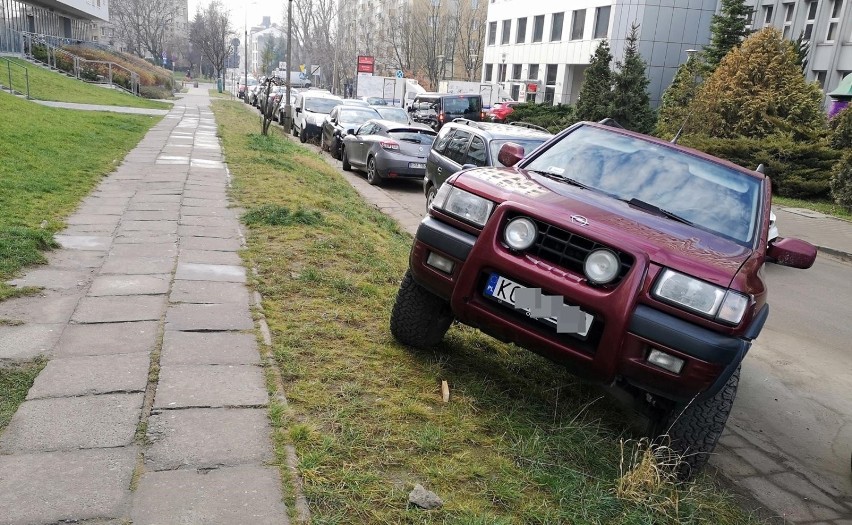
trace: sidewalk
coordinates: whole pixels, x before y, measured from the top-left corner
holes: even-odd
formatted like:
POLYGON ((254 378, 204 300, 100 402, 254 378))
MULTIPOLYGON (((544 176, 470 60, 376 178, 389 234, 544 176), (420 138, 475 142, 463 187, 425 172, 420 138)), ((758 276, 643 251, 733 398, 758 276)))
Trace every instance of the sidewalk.
POLYGON ((51 358, 0 439, 0 524, 77 522, 153 524, 174 523, 288 523, 278 469, 267 465, 274 460, 267 413, 268 395, 254 331, 245 271, 236 252, 243 245, 238 222, 226 199, 227 176, 206 89, 192 89, 140 143, 67 221, 69 228, 56 237, 63 248, 49 254, 50 264, 32 270, 15 284, 45 287, 43 296, 0 302, 0 317, 24 322, 18 326, 0 326, 0 361, 47 355, 51 358))
POLYGON ((136 114, 157 116, 169 114, 169 110, 159 109, 151 109, 119 106, 99 105, 62 102, 35 100, 31 101, 45 106, 60 108, 93 111, 101 111, 131 114, 136 114))
POLYGON ((828 254, 846 258, 852 258, 852 222, 819 213, 811 210, 773 206, 776 216, 776 223, 781 237, 789 237, 802 239, 815 245, 823 252, 828 254))

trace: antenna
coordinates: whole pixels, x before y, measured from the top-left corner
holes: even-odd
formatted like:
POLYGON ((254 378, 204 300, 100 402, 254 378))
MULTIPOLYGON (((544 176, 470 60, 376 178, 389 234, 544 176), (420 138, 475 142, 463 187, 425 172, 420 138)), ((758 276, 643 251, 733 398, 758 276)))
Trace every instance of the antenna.
POLYGON ((686 117, 678 130, 676 134, 671 141, 672 144, 677 144, 680 137, 688 121, 692 114, 691 110, 690 112, 686 117))
POLYGON ((755 170, 758 173, 765 174, 765 170, 763 162, 762 164, 761 162, 755 170))

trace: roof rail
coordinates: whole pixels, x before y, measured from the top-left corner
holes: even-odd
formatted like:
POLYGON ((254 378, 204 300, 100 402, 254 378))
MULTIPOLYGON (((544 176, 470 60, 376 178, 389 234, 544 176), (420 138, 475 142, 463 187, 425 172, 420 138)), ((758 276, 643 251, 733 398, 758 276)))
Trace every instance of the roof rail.
POLYGON ((508 125, 521 127, 535 130, 547 133, 551 133, 546 128, 531 123, 519 121, 517 122, 512 122, 508 125))
POLYGON ((598 123, 607 126, 614 127, 622 129, 626 129, 623 126, 614 119, 609 117, 608 117, 599 121, 598 123))
POLYGON ((472 120, 465 118, 464 118, 458 117, 460 118, 455 118, 451 121, 454 123, 464 124, 473 127, 481 128, 480 124, 483 124, 480 122, 472 121, 472 120))

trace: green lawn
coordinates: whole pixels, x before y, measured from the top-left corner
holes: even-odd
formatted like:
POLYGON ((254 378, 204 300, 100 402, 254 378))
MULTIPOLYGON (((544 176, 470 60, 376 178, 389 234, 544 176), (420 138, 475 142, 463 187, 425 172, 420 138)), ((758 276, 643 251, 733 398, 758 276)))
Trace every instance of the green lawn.
POLYGON ((42 251, 53 246, 52 234, 61 227, 64 219, 93 188, 103 176, 111 172, 142 137, 161 117, 67 110, 46 107, 0 92, 0 223, 0 300, 18 292, 2 282, 12 277, 24 266, 45 262, 42 251))
MULTIPOLYGON (((315 153, 289 140, 279 128, 271 128, 269 137, 260 136, 258 121, 243 103, 215 100, 213 106, 234 186, 233 195, 245 212, 248 248, 242 256, 260 272, 252 284, 263 296, 264 313, 274 337, 269 359, 282 375, 286 406, 274 402, 270 410, 277 456, 284 480, 290 478, 284 461, 286 445, 295 446, 313 524, 451 523, 458 524, 604 524, 757 523, 756 519, 739 508, 707 478, 681 486, 655 479, 645 463, 632 461, 636 433, 626 425, 627 415, 597 390, 581 383, 563 369, 516 346, 503 344, 467 327, 454 326, 436 352, 413 351, 393 341, 387 322, 413 240, 394 221, 363 201, 350 185, 315 153), (444 498, 443 509, 427 512, 407 507, 407 495, 417 482, 444 498), (449 383, 450 402, 441 402, 441 380, 449 383)), ((289 508, 293 509, 293 490, 285 483, 289 508)))
POLYGON ((772 201, 774 205, 795 208, 803 208, 808 209, 848 220, 852 220, 852 213, 846 209, 832 201, 826 200, 809 200, 797 199, 773 196, 772 201))
MULTIPOLYGON (((20 59, 10 59, 13 63, 26 67, 28 71, 30 91, 30 97, 39 100, 91 104, 134 107, 152 109, 170 109, 172 105, 164 102, 148 100, 143 98, 133 96, 118 90, 109 89, 77 80, 20 59)), ((24 71, 12 65, 12 83, 16 91, 24 92, 25 80, 24 71)), ((8 83, 8 70, 4 60, 0 72, 0 81, 5 87, 8 83)))
POLYGON ((9 367, 0 365, 0 432, 4 429, 11 419, 18 407, 24 400, 30 387, 38 374, 47 362, 42 359, 9 367))

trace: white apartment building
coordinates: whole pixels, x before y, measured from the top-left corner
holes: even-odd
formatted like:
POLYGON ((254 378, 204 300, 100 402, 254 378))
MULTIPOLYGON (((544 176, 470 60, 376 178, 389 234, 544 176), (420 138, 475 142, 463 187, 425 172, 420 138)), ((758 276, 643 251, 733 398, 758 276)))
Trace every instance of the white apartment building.
MULTIPOLYGON (((257 76, 266 75, 268 72, 261 71, 263 65, 261 56, 269 39, 286 39, 286 32, 280 28, 275 24, 268 27, 261 26, 251 28, 249 32, 248 41, 248 70, 250 74, 257 76)), ((273 64, 272 67, 277 67, 277 64, 273 64)))
POLYGON ((746 0, 746 4, 753 8, 752 25, 755 30, 771 25, 781 30, 786 38, 795 40, 801 35, 811 43, 806 73, 808 79, 817 81, 825 91, 833 91, 844 77, 852 72, 852 0, 746 0))
POLYGON ((20 32, 35 33, 62 39, 75 40, 90 40, 96 23, 109 19, 108 0, 34 0, 30 1, 10 0, 0 0, 0 51, 20 52, 20 32))
POLYGON ((625 37, 634 22, 639 24, 639 50, 648 65, 649 91, 652 104, 657 105, 679 66, 687 58, 686 50, 703 48, 709 41, 711 19, 717 8, 718 0, 491 0, 488 11, 488 29, 484 54, 482 81, 506 83, 514 98, 542 103, 576 103, 584 73, 597 46, 602 39, 608 39, 615 59, 619 60, 623 55, 625 37))

